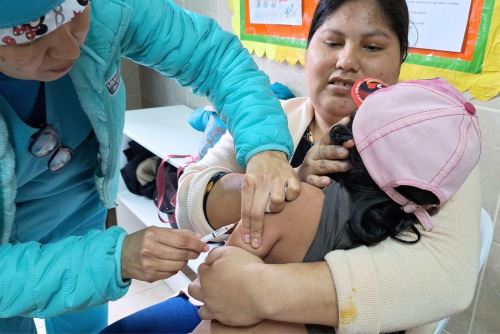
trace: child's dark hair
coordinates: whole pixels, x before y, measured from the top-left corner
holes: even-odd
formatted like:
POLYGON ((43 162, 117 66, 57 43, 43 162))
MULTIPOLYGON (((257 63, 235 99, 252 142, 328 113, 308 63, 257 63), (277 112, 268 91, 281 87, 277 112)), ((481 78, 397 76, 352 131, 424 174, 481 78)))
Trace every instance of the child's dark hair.
MULTIPOLYGON (((349 154, 349 160, 351 167, 347 172, 331 174, 332 178, 343 185, 351 195, 353 205, 352 215, 350 221, 346 226, 349 237, 356 243, 368 245, 379 242, 389 237, 405 243, 414 243, 420 241, 420 234, 415 225, 415 216, 402 210, 400 205, 395 202, 379 188, 370 176, 357 150, 353 147, 349 154), (417 236, 411 240, 401 239, 396 236, 408 228, 417 236)), ((431 192, 409 186, 400 186, 395 189, 404 196, 419 205, 440 203, 438 198, 431 192)), ((354 115, 352 115, 351 120, 347 126, 338 124, 331 129, 330 134, 333 144, 340 145, 348 140, 353 139, 352 128, 352 122, 354 115)))

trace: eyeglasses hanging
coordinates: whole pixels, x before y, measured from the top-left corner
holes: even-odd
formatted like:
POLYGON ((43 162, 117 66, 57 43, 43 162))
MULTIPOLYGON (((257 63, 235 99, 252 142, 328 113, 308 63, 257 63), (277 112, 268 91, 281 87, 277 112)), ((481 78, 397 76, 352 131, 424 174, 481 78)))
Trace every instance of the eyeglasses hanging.
POLYGON ((36 157, 42 158, 52 154, 52 155, 48 163, 48 168, 53 172, 58 172, 72 160, 74 156, 73 150, 63 145, 62 144, 60 136, 57 130, 52 125, 46 125, 31 137, 32 139, 29 148, 30 153, 36 157))

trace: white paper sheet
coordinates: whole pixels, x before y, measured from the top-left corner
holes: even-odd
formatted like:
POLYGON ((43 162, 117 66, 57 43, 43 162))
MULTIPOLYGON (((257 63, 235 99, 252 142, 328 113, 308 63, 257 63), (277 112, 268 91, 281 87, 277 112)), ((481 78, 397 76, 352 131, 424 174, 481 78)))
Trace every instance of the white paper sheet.
POLYGON ((250 0, 249 3, 250 19, 250 23, 255 24, 267 24, 290 25, 298 26, 302 25, 302 0, 250 0))
POLYGON ((410 47, 456 52, 460 52, 462 48, 471 5, 471 0, 407 0, 407 4, 410 12, 410 47))

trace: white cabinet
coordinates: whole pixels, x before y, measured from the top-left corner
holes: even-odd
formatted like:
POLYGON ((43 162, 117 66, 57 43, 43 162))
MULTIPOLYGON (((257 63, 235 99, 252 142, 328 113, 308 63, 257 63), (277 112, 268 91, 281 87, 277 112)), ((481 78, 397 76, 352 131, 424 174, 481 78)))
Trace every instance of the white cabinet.
MULTIPOLYGON (((197 153, 203 133, 194 130, 187 121, 192 110, 185 106, 170 106, 165 107, 126 111, 124 133, 123 148, 127 147, 129 141, 133 140, 161 158, 165 158, 169 155, 188 155, 197 153)), ((157 226, 165 228, 170 228, 169 224, 162 223, 158 217, 158 211, 153 201, 147 198, 135 195, 129 192, 121 180, 118 196, 117 217, 118 225, 126 229, 129 234, 149 226, 157 226)), ((184 273, 180 273, 166 280, 170 288, 175 291, 188 285, 190 280, 184 273)), ((203 258, 190 262, 188 266, 195 272, 203 258)), ((176 167, 185 164, 185 159, 172 159, 170 163, 176 167)), ((125 165, 125 155, 121 163, 125 165)))

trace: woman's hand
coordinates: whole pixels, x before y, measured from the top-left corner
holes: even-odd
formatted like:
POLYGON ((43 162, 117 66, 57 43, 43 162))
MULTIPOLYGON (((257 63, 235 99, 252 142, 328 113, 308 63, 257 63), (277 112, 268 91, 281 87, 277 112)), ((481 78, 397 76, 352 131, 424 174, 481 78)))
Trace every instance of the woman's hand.
MULTIPOLYGON (((303 162, 296 170, 301 181, 306 182, 316 187, 323 188, 330 184, 331 180, 328 175, 333 173, 344 172, 350 168, 350 164, 347 160, 350 148, 354 147, 354 141, 352 140, 347 141, 342 145, 333 145, 328 132, 321 138, 320 142, 314 145, 308 152, 303 162)), ((349 118, 344 118, 338 123, 346 124, 349 122, 349 118)))
POLYGON ((238 247, 224 246, 212 250, 208 255, 204 263, 198 267, 199 280, 194 281, 189 287, 189 295, 205 303, 199 312, 201 318, 207 320, 215 319, 228 326, 248 326, 253 325, 265 319, 285 322, 322 324, 332 326, 338 326, 338 311, 336 292, 329 267, 326 262, 279 264, 266 264, 258 257, 238 247))
POLYGON ((262 308, 260 304, 263 300, 259 297, 262 290, 258 290, 262 285, 260 271, 266 266, 260 258, 238 247, 224 246, 212 250, 208 255, 204 263, 198 267, 198 279, 191 283, 188 290, 192 297, 203 302, 204 306, 200 308, 199 314, 202 319, 208 320, 215 319, 226 325, 233 326, 250 326, 262 321, 265 317, 262 313, 262 308))
POLYGON ((279 212, 283 209, 285 200, 290 201, 296 199, 300 192, 300 183, 296 173, 289 164, 284 153, 277 151, 266 151, 257 154, 250 159, 247 168, 242 187, 242 205, 241 210, 242 236, 245 243, 251 243, 252 247, 257 248, 260 246, 263 229, 264 215, 266 212, 279 212))
POLYGON ((167 278, 175 274, 185 266, 188 260, 197 258, 201 252, 208 251, 208 246, 200 240, 201 236, 190 231, 156 227, 149 227, 127 236, 124 241, 122 251, 121 271, 123 280, 132 279, 136 279, 149 282, 154 282, 158 280, 167 278))

